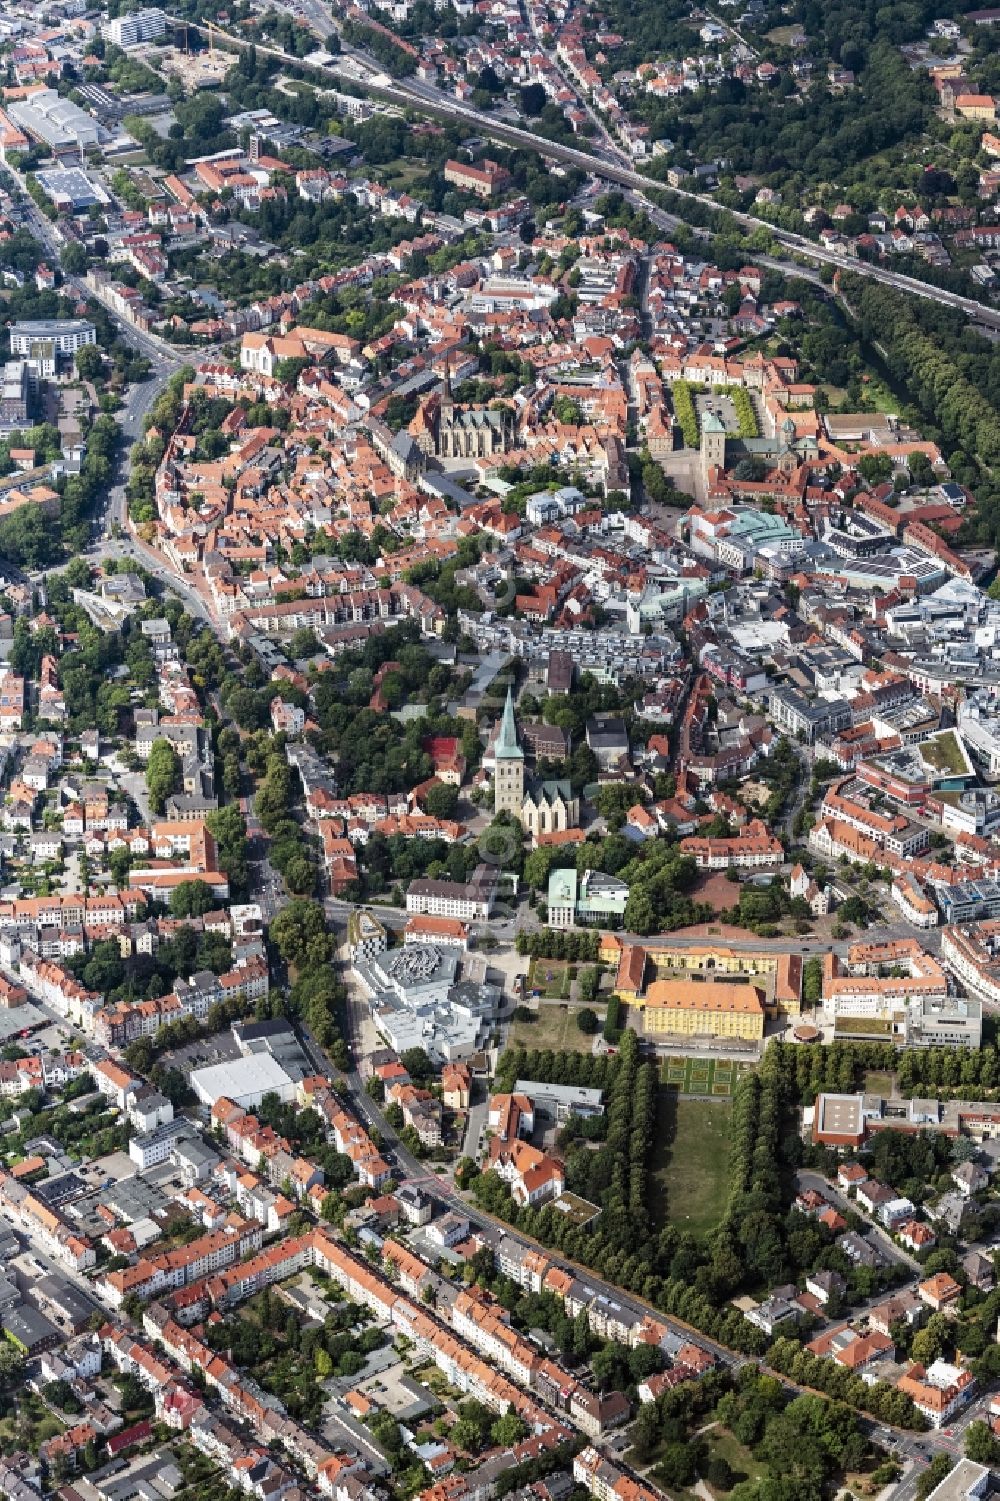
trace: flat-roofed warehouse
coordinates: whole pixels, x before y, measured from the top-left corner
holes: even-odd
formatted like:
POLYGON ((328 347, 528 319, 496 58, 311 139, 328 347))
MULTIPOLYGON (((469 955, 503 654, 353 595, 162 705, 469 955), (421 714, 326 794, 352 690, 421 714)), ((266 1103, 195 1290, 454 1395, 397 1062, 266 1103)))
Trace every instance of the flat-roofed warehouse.
POLYGON ((248 1056, 194 1071, 190 1076, 190 1082, 200 1102, 211 1108, 219 1098, 225 1097, 243 1108, 250 1110, 258 1107, 266 1094, 275 1094, 283 1102, 288 1102, 295 1098, 296 1085, 285 1070, 268 1053, 255 1053, 248 1056))
POLYGON ((64 149, 75 146, 80 149, 99 144, 100 133, 97 121, 89 114, 51 89, 40 89, 23 99, 9 103, 7 113, 26 133, 55 150, 64 149))

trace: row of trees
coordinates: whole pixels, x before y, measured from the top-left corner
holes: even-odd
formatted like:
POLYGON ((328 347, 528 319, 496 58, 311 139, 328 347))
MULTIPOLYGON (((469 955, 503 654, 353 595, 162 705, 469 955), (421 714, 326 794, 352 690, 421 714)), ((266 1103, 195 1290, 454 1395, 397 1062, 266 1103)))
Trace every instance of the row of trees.
POLYGON ((249 875, 247 857, 247 838, 246 821, 238 804, 234 802, 208 813, 207 825, 216 842, 219 865, 229 880, 231 901, 245 900, 249 890, 249 875))
MULTIPOLYGON (((814 1074, 823 1088, 853 1088, 856 1074, 883 1061, 880 1048, 809 1049, 772 1046, 758 1072, 744 1076, 735 1089, 730 1123, 729 1192, 721 1223, 702 1241, 661 1220, 663 1206, 650 1199, 647 1158, 655 1135, 658 1082, 654 1065, 640 1062, 634 1033, 626 1032, 615 1059, 523 1052, 512 1054, 497 1080, 507 1090, 518 1076, 598 1085, 606 1090, 606 1139, 598 1148, 580 1138, 567 1145, 567 1186, 602 1207, 602 1216, 588 1232, 569 1227, 554 1209, 516 1210, 505 1187, 489 1172, 476 1181, 476 1194, 491 1211, 515 1222, 524 1231, 733 1348, 760 1355, 769 1343, 731 1304, 734 1296, 792 1280, 823 1266, 843 1271, 854 1296, 871 1296, 882 1284, 875 1279, 857 1286, 829 1232, 789 1207, 803 1147, 795 1126, 799 1098, 810 1095, 814 1074)), ((838 1387, 821 1362, 808 1370, 825 1389, 890 1421, 919 1424, 906 1400, 850 1385, 838 1387)))
POLYGON ((961 315, 937 304, 909 299, 859 278, 848 277, 843 288, 856 312, 863 336, 884 349, 891 370, 904 383, 925 419, 931 424, 930 436, 938 433, 958 477, 977 484, 979 504, 964 526, 967 538, 994 544, 1000 533, 1000 487, 990 474, 1000 462, 1000 360, 992 346, 968 333, 961 315))
POLYGON ((827 1394, 855 1408, 869 1413, 879 1421, 889 1423, 897 1427, 921 1430, 926 1427, 926 1422, 914 1406, 911 1398, 887 1382, 881 1381, 871 1385, 832 1359, 814 1356, 794 1339, 779 1338, 770 1347, 767 1358, 772 1367, 796 1382, 827 1394))
POLYGON ((269 936, 284 963, 294 974, 289 996, 289 1007, 293 1014, 300 1016, 319 1045, 326 1049, 337 1067, 347 1069, 350 1061, 345 1035, 346 989, 332 968, 336 942, 327 927, 322 906, 316 901, 295 897, 279 911, 270 925, 269 936))
POLYGON ((265 774, 258 786, 255 798, 256 815, 269 837, 268 855, 273 865, 281 872, 287 888, 294 897, 310 897, 316 889, 319 874, 318 866, 299 824, 293 816, 294 775, 282 753, 277 751, 268 757, 265 774))
MULTIPOLYGON (((516 948, 519 955, 573 961, 597 959, 600 945, 600 936, 598 931, 538 929, 530 932, 519 930, 516 937, 516 948)), ((525 869, 529 865, 536 851, 525 861, 525 869)))
POLYGON ((405 50, 396 43, 388 30, 380 25, 376 27, 361 21, 348 20, 342 25, 345 39, 375 56, 393 78, 402 78, 413 72, 416 65, 416 53, 411 49, 405 50))
POLYGON ((508 1047, 501 1055, 497 1068, 495 1083, 498 1090, 510 1093, 517 1078, 527 1078, 562 1084, 604 1089, 611 1086, 619 1074, 621 1063, 618 1057, 605 1054, 558 1052, 551 1050, 531 1050, 520 1047, 508 1047))
POLYGON ((163 816, 167 800, 180 788, 182 767, 180 757, 170 740, 162 737, 153 742, 147 762, 145 778, 151 811, 158 816, 163 816))
MULTIPOLYGON (((566 1187, 602 1207, 602 1213, 588 1243, 593 1248, 598 1241, 603 1249, 621 1251, 639 1244, 651 1226, 647 1176, 647 1156, 653 1135, 656 1103, 656 1066, 640 1061, 635 1033, 626 1033, 616 1060, 589 1059, 588 1077, 611 1076, 606 1092, 606 1138, 595 1153, 585 1143, 572 1147, 566 1157, 566 1187)), ((490 1171, 475 1181, 475 1192, 485 1205, 508 1215, 512 1204, 506 1186, 490 1171)), ((543 1054, 524 1058, 545 1069, 547 1059, 543 1054)), ((555 1068, 555 1054, 550 1073, 563 1072, 555 1068)))
POLYGON ((674 414, 680 426, 685 447, 694 449, 698 447, 699 439, 699 424, 690 383, 683 381, 675 381, 671 388, 674 414))
MULTIPOLYGON (((828 1045, 805 1048, 792 1044, 774 1043, 767 1051, 768 1064, 779 1073, 796 1104, 810 1103, 820 1091, 851 1092, 861 1087, 865 1072, 884 1070, 896 1073, 899 1090, 904 1096, 933 1094, 941 1098, 977 1096, 991 1100, 1000 1088, 1000 1053, 995 1042, 987 1041, 979 1051, 943 1048, 898 1052, 892 1045, 876 1042, 838 1042, 828 1045)), ((815 971, 807 971, 808 975, 813 986, 815 971)))
POLYGON ((731 394, 738 421, 739 436, 744 439, 755 439, 759 437, 759 430, 757 417, 752 398, 747 390, 741 387, 736 387, 731 394))

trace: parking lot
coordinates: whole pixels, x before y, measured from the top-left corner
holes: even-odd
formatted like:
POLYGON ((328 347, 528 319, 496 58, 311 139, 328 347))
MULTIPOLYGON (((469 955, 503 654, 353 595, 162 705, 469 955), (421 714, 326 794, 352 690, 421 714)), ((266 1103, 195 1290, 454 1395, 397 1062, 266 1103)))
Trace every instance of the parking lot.
POLYGON ((735 435, 739 432, 739 423, 734 404, 729 396, 712 392, 695 393, 694 399, 700 425, 707 413, 712 413, 722 421, 728 433, 735 435))
POLYGON ((235 1040, 229 1031, 214 1034, 209 1038, 201 1038, 165 1053, 162 1060, 168 1065, 175 1065, 185 1072, 220 1063, 234 1061, 242 1056, 235 1040))
POLYGON ((433 1395, 408 1374, 402 1362, 392 1349, 376 1351, 370 1361, 380 1356, 387 1356, 384 1367, 369 1376, 363 1376, 348 1383, 339 1383, 348 1389, 361 1392, 372 1400, 377 1406, 386 1410, 399 1421, 409 1424, 414 1422, 437 1405, 433 1395))

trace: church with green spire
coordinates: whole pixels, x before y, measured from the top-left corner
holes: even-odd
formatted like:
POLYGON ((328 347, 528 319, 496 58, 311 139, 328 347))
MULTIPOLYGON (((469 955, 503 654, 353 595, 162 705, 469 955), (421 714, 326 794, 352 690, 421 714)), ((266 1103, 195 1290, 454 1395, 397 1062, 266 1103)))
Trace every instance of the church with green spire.
POLYGON ((504 709, 495 743, 494 804, 495 813, 507 810, 520 820, 524 794, 524 753, 518 742, 512 694, 508 686, 504 709))
POLYGON ((539 780, 526 778, 524 751, 519 741, 512 693, 508 687, 503 713, 496 730, 492 748, 494 771, 494 812, 509 812, 536 841, 541 834, 557 833, 579 826, 579 801, 569 781, 560 779, 539 780))

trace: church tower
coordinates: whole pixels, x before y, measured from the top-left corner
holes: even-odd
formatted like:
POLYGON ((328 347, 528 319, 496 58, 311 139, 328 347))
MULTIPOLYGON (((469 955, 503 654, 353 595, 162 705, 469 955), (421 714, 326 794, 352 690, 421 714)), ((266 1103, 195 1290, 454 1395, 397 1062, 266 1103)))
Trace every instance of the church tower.
POLYGON ((508 687, 505 706, 495 742, 494 803, 495 814, 506 810, 520 820, 524 796, 524 754, 518 743, 512 695, 508 687))
POLYGON ((703 474, 707 478, 713 468, 724 471, 726 464, 726 429, 721 420, 712 412, 706 412, 701 421, 701 457, 703 474))

